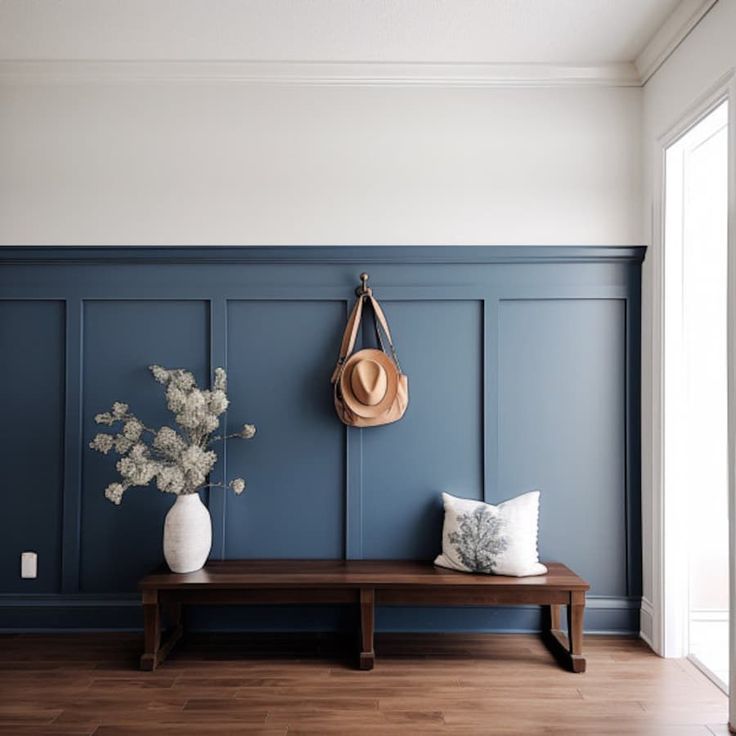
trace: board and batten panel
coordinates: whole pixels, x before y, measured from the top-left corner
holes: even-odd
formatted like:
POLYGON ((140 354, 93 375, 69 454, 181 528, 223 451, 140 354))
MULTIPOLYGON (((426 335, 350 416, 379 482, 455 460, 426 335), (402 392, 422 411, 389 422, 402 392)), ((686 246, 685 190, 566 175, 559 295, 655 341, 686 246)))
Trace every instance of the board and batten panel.
POLYGON ((61 519, 63 484, 65 341, 65 304, 58 300, 0 300, 0 406, 3 412, 0 427, 0 461, 2 465, 2 494, 7 512, 0 516, 0 593, 54 593, 59 591, 61 555, 61 519), (23 551, 35 551, 38 555, 38 576, 34 579, 20 579, 20 556, 23 551))
POLYGON ((400 422, 362 431, 363 462, 362 491, 362 557, 369 558, 432 559, 441 550, 442 513, 441 491, 481 500, 483 496, 483 302, 476 300, 383 301, 403 372, 409 377, 409 407, 400 422))
POLYGON ((248 484, 244 496, 226 495, 225 532, 225 558, 341 558, 345 550, 345 430, 334 412, 330 380, 346 319, 346 302, 325 300, 265 301, 237 300, 228 302, 227 359, 229 390, 228 432, 236 431, 245 422, 256 424, 257 433, 251 441, 230 440, 227 449, 228 478, 243 476, 248 484))
POLYGON ((627 595, 626 522, 626 302, 622 299, 531 299, 501 301, 499 308, 499 491, 495 503, 532 489, 541 490, 540 523, 540 554, 543 559, 562 561, 592 583, 592 595, 619 596, 627 595))
POLYGON ((123 401, 149 427, 172 426, 173 418, 166 405, 164 387, 154 380, 148 368, 152 364, 191 370, 200 386, 209 385, 209 302, 202 300, 107 300, 85 302, 83 341, 83 477, 81 563, 81 591, 91 593, 133 592, 141 576, 162 562, 162 534, 165 515, 174 502, 174 496, 159 492, 153 483, 149 487, 128 489, 119 507, 104 498, 104 488, 119 477, 115 468, 117 456, 100 454, 87 447, 95 434, 110 428, 94 423, 95 414, 109 410, 114 401, 123 401))

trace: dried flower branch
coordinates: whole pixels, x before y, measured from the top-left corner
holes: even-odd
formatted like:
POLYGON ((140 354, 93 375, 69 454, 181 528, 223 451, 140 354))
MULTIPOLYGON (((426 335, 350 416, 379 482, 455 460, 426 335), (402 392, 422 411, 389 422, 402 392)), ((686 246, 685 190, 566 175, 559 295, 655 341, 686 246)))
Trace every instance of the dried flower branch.
MULTIPOLYGON (((229 435, 212 437, 229 405, 227 394, 227 378, 225 370, 217 367, 211 391, 199 389, 192 373, 182 369, 167 369, 154 364, 150 369, 156 381, 166 386, 167 406, 174 415, 181 432, 167 426, 155 430, 145 426, 130 410, 127 404, 115 401, 110 412, 95 415, 96 423, 108 426, 121 425, 118 434, 98 433, 89 444, 90 448, 105 454, 113 451, 122 456, 116 465, 122 481, 111 483, 105 490, 105 496, 113 503, 120 504, 125 491, 131 486, 147 486, 154 480, 159 491, 178 495, 191 494, 205 487, 225 487, 225 483, 206 483, 208 476, 217 460, 216 452, 206 449, 211 442, 233 438, 250 439, 256 434, 255 425, 244 424, 240 431, 229 435), (153 436, 150 445, 143 438, 146 433, 153 436)), ((227 485, 239 496, 245 489, 245 480, 237 477, 227 485)))

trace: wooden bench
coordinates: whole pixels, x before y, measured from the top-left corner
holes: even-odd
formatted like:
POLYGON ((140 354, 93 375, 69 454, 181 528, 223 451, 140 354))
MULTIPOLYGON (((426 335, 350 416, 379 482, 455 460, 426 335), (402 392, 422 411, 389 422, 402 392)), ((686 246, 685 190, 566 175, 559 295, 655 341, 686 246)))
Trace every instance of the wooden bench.
POLYGON ((490 606, 531 604, 543 606, 543 640, 561 663, 574 672, 585 672, 585 661, 582 651, 585 595, 589 585, 561 563, 546 563, 550 572, 543 576, 520 578, 469 574, 436 567, 429 563, 408 561, 234 560, 208 563, 202 570, 187 574, 175 574, 165 569, 149 575, 141 581, 145 626, 145 648, 140 663, 142 670, 153 670, 163 661, 183 632, 182 607, 195 604, 347 604, 359 606, 361 623, 359 667, 368 671, 374 667, 374 626, 376 605, 490 606), (567 607, 568 636, 560 629, 562 605, 567 607), (162 618, 167 619, 170 627, 164 639, 162 618))

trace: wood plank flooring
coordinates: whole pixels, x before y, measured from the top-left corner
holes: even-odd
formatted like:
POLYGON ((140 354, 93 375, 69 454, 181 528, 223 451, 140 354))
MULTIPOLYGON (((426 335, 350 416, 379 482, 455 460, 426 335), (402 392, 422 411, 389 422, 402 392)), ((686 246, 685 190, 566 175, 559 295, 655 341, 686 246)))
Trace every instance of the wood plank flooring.
POLYGON ((640 641, 614 637, 587 637, 588 673, 578 675, 562 671, 535 636, 384 635, 377 637, 378 666, 371 672, 359 672, 345 653, 354 650, 352 643, 325 636, 188 635, 161 670, 151 673, 137 671, 142 639, 138 634, 0 635, 0 736, 137 736, 144 733, 166 736, 286 735, 418 734, 499 735, 538 734, 616 736, 726 736, 727 697, 685 660, 660 660, 640 641))

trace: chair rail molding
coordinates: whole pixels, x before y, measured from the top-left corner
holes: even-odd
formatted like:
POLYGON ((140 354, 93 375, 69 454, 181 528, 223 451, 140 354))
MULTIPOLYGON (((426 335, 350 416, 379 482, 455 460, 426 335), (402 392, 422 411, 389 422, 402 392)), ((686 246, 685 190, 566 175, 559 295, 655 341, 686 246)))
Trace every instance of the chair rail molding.
POLYGON ((343 264, 379 263, 386 264, 424 264, 447 265, 547 263, 640 263, 644 256, 645 246, 533 246, 417 246, 231 246, 208 245, 204 246, 0 246, 0 264, 14 265, 115 264, 173 263, 184 264, 227 264, 250 263, 275 264, 306 264, 310 263, 343 264))

